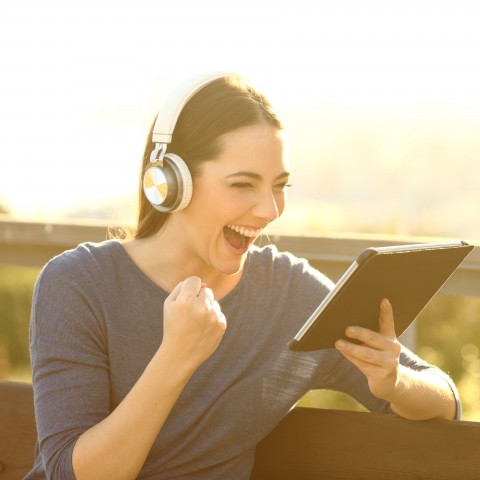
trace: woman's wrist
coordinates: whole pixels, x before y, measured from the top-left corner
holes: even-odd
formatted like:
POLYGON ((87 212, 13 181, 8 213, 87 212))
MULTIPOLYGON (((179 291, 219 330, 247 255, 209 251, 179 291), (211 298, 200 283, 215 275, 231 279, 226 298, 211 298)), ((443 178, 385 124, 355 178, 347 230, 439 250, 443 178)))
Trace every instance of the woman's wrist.
POLYGON ((162 343, 147 367, 148 370, 155 370, 157 374, 168 372, 170 380, 176 380, 181 383, 187 383, 190 378, 199 366, 199 365, 194 358, 183 356, 176 350, 164 342, 162 343))

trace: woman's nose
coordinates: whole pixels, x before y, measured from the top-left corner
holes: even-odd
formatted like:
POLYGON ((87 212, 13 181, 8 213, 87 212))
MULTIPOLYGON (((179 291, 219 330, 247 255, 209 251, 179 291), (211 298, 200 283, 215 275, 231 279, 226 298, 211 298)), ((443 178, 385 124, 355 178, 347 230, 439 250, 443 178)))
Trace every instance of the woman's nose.
POLYGON ((268 222, 271 222, 278 218, 280 213, 278 208, 277 201, 272 191, 263 193, 254 209, 254 214, 258 217, 268 222))

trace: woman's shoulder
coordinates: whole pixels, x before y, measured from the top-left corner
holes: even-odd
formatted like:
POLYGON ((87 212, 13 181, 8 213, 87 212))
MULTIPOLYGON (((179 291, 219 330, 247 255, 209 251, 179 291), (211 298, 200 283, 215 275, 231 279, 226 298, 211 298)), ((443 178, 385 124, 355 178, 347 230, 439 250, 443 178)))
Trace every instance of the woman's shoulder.
POLYGON ((280 265, 282 264, 287 265, 305 264, 309 262, 305 259, 297 257, 293 254, 291 252, 278 250, 277 246, 273 244, 270 244, 262 246, 253 245, 250 251, 250 255, 254 261, 266 263, 273 262, 280 265))
POLYGON ((49 260, 42 269, 39 279, 50 278, 60 278, 67 279, 73 276, 77 278, 82 276, 82 272, 92 272, 96 270, 101 271, 107 267, 108 263, 112 263, 112 257, 119 255, 121 248, 120 242, 115 239, 99 242, 85 242, 80 244, 74 248, 67 250, 49 260))

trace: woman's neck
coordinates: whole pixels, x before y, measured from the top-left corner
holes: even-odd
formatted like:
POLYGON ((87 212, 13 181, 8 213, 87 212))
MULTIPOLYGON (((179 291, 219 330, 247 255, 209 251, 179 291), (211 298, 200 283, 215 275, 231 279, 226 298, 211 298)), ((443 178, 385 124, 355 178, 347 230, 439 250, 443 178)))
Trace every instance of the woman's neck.
POLYGON ((216 300, 223 298, 237 285, 241 278, 243 270, 233 275, 227 275, 210 268, 198 258, 194 257, 179 246, 178 242, 173 242, 164 235, 160 233, 147 238, 128 240, 123 245, 128 254, 140 270, 156 284, 169 293, 174 289, 177 284, 189 277, 198 276, 213 292, 216 300))

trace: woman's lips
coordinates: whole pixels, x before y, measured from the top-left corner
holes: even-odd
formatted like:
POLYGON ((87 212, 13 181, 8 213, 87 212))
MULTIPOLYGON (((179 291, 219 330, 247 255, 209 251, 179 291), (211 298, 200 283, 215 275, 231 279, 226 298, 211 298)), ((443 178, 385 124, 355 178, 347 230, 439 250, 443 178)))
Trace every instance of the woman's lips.
POLYGON ((229 228, 234 231, 248 237, 255 237, 259 235, 262 229, 262 228, 247 226, 241 226, 233 224, 229 225, 227 225, 227 228, 229 228))

